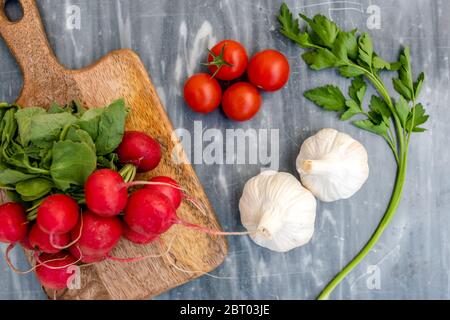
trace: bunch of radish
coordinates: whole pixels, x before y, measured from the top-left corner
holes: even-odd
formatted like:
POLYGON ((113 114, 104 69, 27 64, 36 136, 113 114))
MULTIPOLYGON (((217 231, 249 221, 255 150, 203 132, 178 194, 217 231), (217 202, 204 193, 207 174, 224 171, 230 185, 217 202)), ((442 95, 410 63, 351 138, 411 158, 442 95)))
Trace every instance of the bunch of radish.
MULTIPOLYGON (((119 172, 109 169, 101 169, 92 173, 86 181, 84 191, 86 205, 81 207, 74 199, 64 194, 51 194, 38 206, 36 222, 28 221, 25 208, 21 204, 9 202, 0 206, 0 242, 9 243, 7 254, 18 243, 28 250, 33 250, 36 264, 33 268, 40 282, 44 287, 55 290, 66 289, 68 280, 71 275, 69 267, 79 263, 94 263, 106 260, 112 260, 128 262, 139 260, 140 258, 120 259, 110 255, 122 236, 132 242, 138 244, 147 244, 155 240, 175 224, 181 224, 197 230, 216 235, 226 235, 226 233, 208 229, 179 219, 176 213, 183 199, 188 199, 176 181, 168 177, 156 177, 148 181, 133 181, 127 182, 119 172), (130 187, 140 187, 130 194, 130 187)), ((142 132, 126 132, 120 145, 116 151, 123 166, 133 166, 136 172, 145 172, 155 169, 161 161, 161 148, 157 141, 142 132)), ((8 264, 15 270, 7 257, 8 264)))

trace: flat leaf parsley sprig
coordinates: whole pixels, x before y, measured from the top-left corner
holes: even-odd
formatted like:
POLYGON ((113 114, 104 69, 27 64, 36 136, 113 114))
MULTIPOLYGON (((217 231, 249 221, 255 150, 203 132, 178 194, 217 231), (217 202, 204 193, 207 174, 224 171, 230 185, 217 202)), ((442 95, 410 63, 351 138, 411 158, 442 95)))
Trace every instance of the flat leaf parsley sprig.
POLYGON ((322 15, 316 15, 311 19, 302 14, 299 15, 307 24, 303 31, 299 28, 299 20, 294 18, 287 5, 282 4, 278 18, 281 25, 280 33, 307 50, 302 56, 303 60, 314 70, 321 70, 329 68, 336 68, 342 77, 353 78, 346 98, 339 88, 333 85, 327 85, 304 92, 305 97, 324 109, 339 113, 340 119, 345 121, 357 116, 363 118, 352 122, 355 126, 380 136, 385 139, 392 151, 398 166, 396 179, 391 199, 385 214, 377 228, 365 246, 351 262, 344 267, 319 295, 318 299, 326 299, 334 289, 363 258, 367 255, 378 240, 394 215, 400 202, 406 175, 407 161, 410 140, 412 133, 426 131, 422 126, 430 117, 426 114, 423 105, 417 102, 425 77, 422 72, 414 82, 411 67, 409 48, 405 48, 400 55, 399 61, 391 63, 378 56, 374 50, 372 39, 368 33, 359 34, 358 30, 346 31, 342 30, 332 21, 322 15), (380 76, 382 70, 387 71, 397 71, 399 76, 392 79, 394 88, 398 95, 396 99, 392 98, 380 76), (378 93, 371 97, 368 108, 364 107, 363 103, 367 87, 367 82, 371 83, 378 93))

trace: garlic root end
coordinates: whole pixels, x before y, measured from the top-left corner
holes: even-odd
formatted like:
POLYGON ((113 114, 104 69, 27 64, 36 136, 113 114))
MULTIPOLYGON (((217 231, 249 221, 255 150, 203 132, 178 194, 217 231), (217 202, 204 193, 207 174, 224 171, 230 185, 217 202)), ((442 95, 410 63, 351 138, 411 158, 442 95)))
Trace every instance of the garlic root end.
POLYGON ((304 160, 303 162, 302 160, 301 166, 301 170, 308 174, 311 173, 313 166, 313 161, 311 160, 304 160))
POLYGON ((259 227, 261 228, 258 228, 257 232, 266 238, 270 240, 272 239, 272 235, 270 231, 268 229, 264 227, 259 227))

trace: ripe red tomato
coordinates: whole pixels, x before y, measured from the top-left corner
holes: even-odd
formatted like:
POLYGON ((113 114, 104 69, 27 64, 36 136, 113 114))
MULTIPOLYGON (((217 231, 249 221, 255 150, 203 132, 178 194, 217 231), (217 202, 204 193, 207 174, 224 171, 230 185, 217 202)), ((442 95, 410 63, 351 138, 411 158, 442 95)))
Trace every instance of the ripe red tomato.
POLYGON ((193 111, 201 113, 208 113, 213 111, 219 107, 220 103, 222 94, 222 90, 217 80, 213 78, 209 75, 205 73, 200 73, 193 76, 186 81, 184 88, 184 97, 186 102, 193 111))
POLYGON ((243 75, 248 64, 248 57, 245 49, 239 42, 232 40, 223 40, 213 47, 208 57, 208 66, 211 73, 214 74, 214 77, 221 80, 233 80, 243 75))
POLYGON ((261 105, 262 101, 261 95, 256 87, 249 83, 243 82, 238 82, 227 89, 224 93, 222 100, 222 107, 226 115, 231 119, 237 121, 245 121, 250 119, 254 117, 259 110, 261 105))
POLYGON ((290 68, 287 58, 279 52, 274 50, 264 50, 254 55, 249 63, 247 72, 250 83, 251 82, 256 86, 266 91, 275 91, 281 89, 287 82, 289 78, 290 68))

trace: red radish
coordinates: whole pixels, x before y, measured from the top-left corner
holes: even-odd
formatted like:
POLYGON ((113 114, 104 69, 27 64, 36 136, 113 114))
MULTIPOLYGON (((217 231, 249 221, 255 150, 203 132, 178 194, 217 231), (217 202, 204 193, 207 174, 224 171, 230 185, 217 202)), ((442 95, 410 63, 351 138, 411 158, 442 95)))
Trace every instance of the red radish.
POLYGON ((111 251, 116 246, 122 235, 122 228, 121 221, 116 217, 107 218, 98 216, 88 211, 83 213, 82 217, 74 230, 71 231, 72 240, 78 239, 75 245, 79 247, 83 254, 90 257, 96 257, 101 256, 111 251), (81 227, 81 222, 83 223, 82 228, 81 227))
POLYGON ((159 235, 151 233, 152 234, 140 234, 136 232, 135 232, 125 223, 123 223, 123 236, 128 240, 134 243, 139 244, 147 244, 152 242, 157 239, 158 239, 159 235))
POLYGON ((83 263, 87 263, 85 264, 91 263, 100 262, 106 259, 106 253, 95 256, 88 256, 76 245, 69 247, 69 250, 72 255, 75 259, 79 260, 83 263))
POLYGON ((90 211, 102 217, 112 217, 117 215, 122 212, 126 205, 128 196, 127 188, 133 186, 145 185, 150 187, 153 182, 153 189, 157 189, 171 198, 178 207, 182 197, 181 189, 175 181, 167 177, 158 177, 156 181, 134 181, 126 184, 121 175, 115 171, 110 169, 102 169, 96 171, 90 175, 85 184, 85 194, 86 204, 90 211))
POLYGON ((78 221, 79 211, 78 203, 69 196, 61 194, 55 194, 47 197, 38 208, 37 215, 37 224, 41 230, 49 234, 60 234, 67 233, 74 228, 78 221))
MULTIPOLYGON (((108 169, 103 169, 93 173, 88 179, 85 188, 85 197, 88 208, 99 216, 99 212, 106 213, 111 215, 120 213, 117 203, 125 206, 125 215, 124 219, 132 231, 142 235, 147 235, 154 234, 159 235, 165 232, 174 224, 182 224, 191 228, 207 233, 217 235, 241 235, 249 233, 235 232, 222 232, 206 228, 180 220, 176 215, 176 210, 173 203, 178 204, 178 197, 183 196, 168 190, 160 192, 162 186, 179 191, 181 189, 176 182, 169 178, 161 176, 161 180, 165 180, 170 179, 170 183, 159 181, 134 181, 125 183, 122 177, 115 171, 108 169), (156 186, 159 188, 144 188, 136 191, 127 199, 127 188, 140 185, 151 186, 156 186), (107 206, 110 202, 114 206, 107 206), (123 198, 123 202, 117 200, 123 198)), ((107 253, 115 246, 108 249, 101 249, 89 244, 85 246, 84 241, 87 239, 94 239, 95 230, 89 231, 83 230, 81 233, 81 240, 77 243, 83 254, 90 256, 96 256, 107 253), (85 233, 90 235, 83 239, 85 233)), ((202 210, 193 199, 185 198, 200 210, 202 210)), ((73 233, 79 235, 79 226, 77 231, 72 231, 72 241, 76 238, 73 233)))
POLYGON ((0 206, 0 242, 9 243, 15 243, 22 240, 26 237, 28 228, 27 223, 25 210, 21 204, 10 202, 0 206))
POLYGON ((143 132, 129 131, 124 134, 123 139, 117 150, 119 161, 123 164, 134 164, 139 172, 145 172, 150 171, 157 167, 161 159, 161 148, 158 142, 143 132))
POLYGON ((41 230, 36 223, 31 229, 29 235, 29 241, 32 248, 39 251, 50 254, 56 253, 62 250, 57 247, 63 247, 69 244, 70 239, 70 235, 67 233, 50 235, 41 230), (50 238, 53 237, 51 242, 50 238))
POLYGON ((121 175, 115 171, 108 169, 102 169, 96 171, 90 175, 85 184, 85 194, 86 204, 90 211, 102 217, 112 217, 117 215, 125 208, 128 196, 127 187, 121 175))
POLYGON ((156 177, 149 182, 145 181, 134 181, 126 183, 121 175, 116 171, 109 169, 102 169, 96 171, 89 176, 85 185, 85 193, 86 205, 91 212, 103 217, 112 217, 117 215, 122 212, 126 205, 128 196, 127 188, 134 186, 140 186, 144 185, 150 189, 157 190, 170 198, 176 208, 180 205, 183 195, 179 186, 176 181, 168 177, 156 177))
MULTIPOLYGON (((77 244, 70 247, 69 250, 71 252, 72 256, 79 260, 83 263, 93 263, 100 262, 104 260, 110 260, 120 262, 129 263, 144 260, 148 258, 153 257, 153 255, 149 256, 140 257, 134 258, 118 258, 110 255, 109 251, 97 251, 92 254, 93 252, 91 248, 84 249, 77 244), (86 254, 87 251, 90 254, 86 254)), ((124 236, 126 237, 131 235, 133 243, 142 244, 146 244, 158 238, 158 235, 150 237, 151 239, 147 236, 143 236, 133 232, 126 224, 122 222, 122 226, 124 231, 124 236)))
POLYGON ((177 220, 176 212, 169 198, 161 193, 144 188, 136 191, 130 196, 125 211, 125 221, 133 231, 142 234, 161 234, 167 231, 177 220))
POLYGON ((148 189, 144 188, 134 192, 129 198, 125 212, 124 219, 132 231, 142 234, 157 234, 159 235, 165 232, 174 224, 180 224, 192 229, 202 232, 215 235, 247 235, 251 232, 223 232, 211 229, 187 222, 182 220, 177 217, 176 212, 169 198, 159 192, 155 192, 148 189))
POLYGON ((151 190, 155 192, 159 192, 166 196, 170 199, 172 204, 177 211, 183 199, 189 202, 201 212, 205 214, 205 208, 194 199, 185 194, 182 187, 174 180, 168 177, 164 176, 161 176, 153 178, 148 182, 142 181, 135 181, 127 183, 127 187, 145 185, 145 188, 151 190))
POLYGON ((183 194, 180 187, 176 181, 168 177, 162 176, 151 178, 150 182, 160 182, 167 185, 146 185, 145 188, 151 190, 155 192, 159 192, 161 193, 170 199, 172 204, 175 209, 178 209, 180 205, 183 198, 183 194), (175 187, 168 186, 172 185, 175 187))
POLYGON ((69 278, 71 277, 73 273, 69 272, 69 267, 76 263, 76 259, 66 252, 61 252, 56 254, 47 254, 45 253, 39 256, 39 262, 44 264, 38 265, 36 269, 36 274, 38 279, 42 286, 49 289, 57 290, 61 290, 67 288, 69 278))

